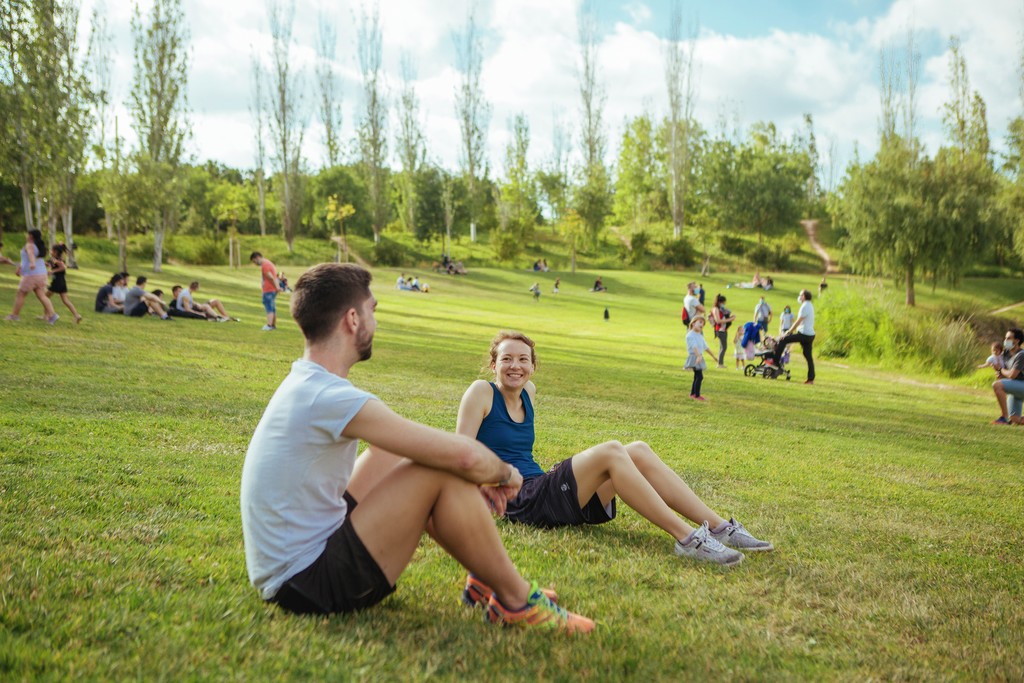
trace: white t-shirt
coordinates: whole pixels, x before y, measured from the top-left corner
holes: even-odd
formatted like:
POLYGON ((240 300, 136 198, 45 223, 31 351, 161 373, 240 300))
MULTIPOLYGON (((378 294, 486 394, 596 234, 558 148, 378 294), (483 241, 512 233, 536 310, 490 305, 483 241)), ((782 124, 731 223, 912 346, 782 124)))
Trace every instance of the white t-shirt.
POLYGON ((797 317, 803 319, 796 332, 809 336, 815 335, 814 326, 814 308, 810 301, 804 301, 798 310, 797 317))
POLYGON ((692 319, 697 315, 697 307, 700 303, 698 297, 688 293, 684 299, 684 307, 686 308, 689 318, 692 319))
POLYGON ((194 301, 190 290, 184 287, 179 294, 177 302, 178 309, 183 311, 192 309, 186 307, 185 301, 187 301, 189 306, 193 305, 194 301))
POLYGON ((687 359, 684 365, 684 369, 696 368, 701 370, 706 369, 707 365, 704 359, 704 353, 710 348, 702 334, 691 329, 686 335, 686 343, 687 359))
POLYGON ((128 286, 114 286, 111 296, 112 296, 113 300, 119 303, 124 303, 126 296, 129 290, 128 286))
POLYGON ((757 322, 766 321, 772 312, 770 307, 766 301, 760 301, 755 308, 754 315, 754 320, 757 322))
POLYGON ((264 600, 272 598, 285 580, 311 565, 324 551, 328 537, 340 527, 346 518, 347 506, 342 497, 351 475, 357 453, 358 440, 344 437, 341 433, 368 400, 377 398, 313 362, 301 359, 294 362, 290 373, 275 392, 252 437, 243 465, 240 496, 242 527, 249 578, 264 600))

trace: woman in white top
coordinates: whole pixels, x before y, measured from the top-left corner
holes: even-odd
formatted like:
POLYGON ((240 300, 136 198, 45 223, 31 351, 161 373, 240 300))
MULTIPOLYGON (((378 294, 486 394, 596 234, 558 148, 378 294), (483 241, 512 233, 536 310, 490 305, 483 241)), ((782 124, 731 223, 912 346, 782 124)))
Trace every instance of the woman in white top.
POLYGON ((5 319, 9 321, 20 321, 20 312, 29 293, 34 293, 43 306, 46 320, 49 324, 54 324, 59 317, 55 312, 50 301, 45 295, 47 287, 47 268, 43 257, 46 253, 46 247, 43 241, 41 231, 34 229, 26 233, 27 240, 25 246, 21 251, 21 260, 17 271, 21 278, 12 311, 5 319))
POLYGON ((814 309, 811 302, 812 296, 810 290, 804 289, 798 295, 799 308, 796 319, 788 330, 784 330, 784 337, 777 342, 774 350, 773 363, 777 366, 788 344, 799 341, 808 368, 807 377, 805 384, 814 384, 815 371, 812 353, 812 348, 815 334, 814 327, 814 309))

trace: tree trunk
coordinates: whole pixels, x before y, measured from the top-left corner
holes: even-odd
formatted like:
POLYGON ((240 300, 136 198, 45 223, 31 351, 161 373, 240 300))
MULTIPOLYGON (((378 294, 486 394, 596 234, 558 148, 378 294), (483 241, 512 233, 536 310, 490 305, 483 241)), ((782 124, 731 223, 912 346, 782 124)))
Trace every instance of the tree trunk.
POLYGON ((153 229, 154 244, 153 259, 153 272, 158 273, 162 272, 162 253, 165 234, 168 223, 168 217, 165 212, 157 216, 153 229))
MULTIPOLYGON (((52 247, 56 243, 57 231, 57 226, 59 215, 57 210, 51 204, 47 209, 48 244, 52 247)), ((45 258, 47 255, 40 255, 45 258)))
POLYGON ((68 260, 67 267, 77 269, 78 267, 75 255, 75 250, 73 234, 73 206, 69 205, 64 208, 62 218, 65 243, 68 249, 67 256, 68 260))
POLYGON ((913 266, 907 268, 905 279, 906 295, 906 305, 911 306, 916 306, 915 292, 914 287, 914 277, 913 266))
POLYGON ((20 187, 23 201, 23 206, 26 223, 26 231, 29 231, 35 228, 33 217, 32 197, 30 188, 23 183, 20 187))
POLYGON ((103 222, 106 228, 107 234, 107 238, 112 241, 115 237, 115 234, 111 219, 105 208, 104 209, 103 222))
POLYGON ((706 252, 703 262, 701 270, 701 277, 707 277, 710 269, 710 256, 706 252))
POLYGON ((124 223, 115 216, 111 221, 116 227, 116 233, 118 245, 118 256, 120 272, 127 272, 127 246, 126 241, 127 235, 127 231, 124 223))
POLYGON ((258 214, 261 237, 266 237, 266 201, 265 188, 262 170, 259 170, 256 175, 258 196, 258 214))

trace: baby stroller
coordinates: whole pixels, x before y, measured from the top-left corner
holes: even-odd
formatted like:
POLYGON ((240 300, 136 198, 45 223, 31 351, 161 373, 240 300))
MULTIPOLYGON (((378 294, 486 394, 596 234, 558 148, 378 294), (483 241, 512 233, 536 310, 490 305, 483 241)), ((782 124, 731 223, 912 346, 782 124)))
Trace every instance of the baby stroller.
POLYGON ((770 336, 766 336, 760 348, 754 354, 757 364, 751 363, 747 364, 744 369, 745 376, 752 377, 760 375, 766 379, 776 379, 784 375, 788 382, 791 378, 791 373, 786 367, 790 359, 790 348, 787 347, 778 364, 770 363, 775 348, 776 340, 770 336))

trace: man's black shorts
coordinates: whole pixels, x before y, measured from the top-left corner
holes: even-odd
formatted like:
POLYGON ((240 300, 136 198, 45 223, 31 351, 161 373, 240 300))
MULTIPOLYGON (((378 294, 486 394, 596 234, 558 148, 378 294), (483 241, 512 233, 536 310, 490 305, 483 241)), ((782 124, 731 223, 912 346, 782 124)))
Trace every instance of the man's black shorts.
POLYGON ((590 524, 595 525, 610 521, 616 514, 616 502, 613 498, 607 511, 595 493, 582 509, 579 505, 577 483, 574 475, 571 457, 555 465, 547 473, 530 479, 525 482, 516 498, 508 502, 505 516, 512 521, 545 528, 590 524))
POLYGON ((139 301, 128 313, 128 317, 142 317, 146 315, 148 311, 148 307, 144 301, 139 301))
POLYGON ((351 516, 357 502, 346 492, 343 496, 348 504, 348 513, 341 527, 329 537, 324 551, 311 565, 286 581, 271 600, 286 610, 300 614, 320 614, 341 613, 367 608, 380 602, 395 590, 365 547, 352 526, 351 516))

